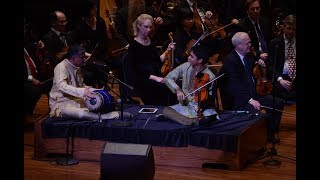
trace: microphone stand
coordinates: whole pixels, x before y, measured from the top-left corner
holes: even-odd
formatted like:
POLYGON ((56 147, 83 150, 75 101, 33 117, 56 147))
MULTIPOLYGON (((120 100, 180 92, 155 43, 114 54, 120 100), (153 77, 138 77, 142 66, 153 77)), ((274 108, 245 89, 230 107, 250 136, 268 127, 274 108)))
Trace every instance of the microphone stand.
POLYGON ((72 129, 73 127, 72 128, 72 123, 70 123, 67 128, 67 138, 66 151, 65 158, 56 160, 57 164, 62 165, 74 165, 79 163, 78 161, 72 158, 73 157, 74 141, 74 130, 72 129), (69 139, 71 135, 72 142, 71 155, 71 159, 69 156, 69 139))
MULTIPOLYGON (((278 154, 277 150, 275 148, 276 140, 275 136, 275 132, 272 132, 272 146, 270 149, 269 156, 270 154, 270 159, 264 161, 263 164, 267 166, 277 166, 281 165, 281 161, 278 160, 273 158, 273 156, 278 156, 292 160, 296 161, 295 160, 295 159, 278 154)), ((278 50, 278 45, 275 45, 275 49, 274 58, 272 64, 273 62, 273 71, 272 82, 273 88, 272 93, 273 99, 272 116, 273 118, 276 110, 275 107, 275 96, 276 98, 275 90, 276 85, 275 87, 276 78, 275 80, 276 61, 278 50)), ((274 122, 273 120, 272 122, 274 122)))
POLYGON ((120 96, 120 101, 121 99, 120 106, 120 117, 121 121, 112 123, 111 125, 113 126, 122 127, 132 126, 133 125, 133 121, 124 121, 123 118, 123 101, 124 97, 123 99, 122 87, 123 85, 130 89, 130 90, 134 90, 135 89, 131 86, 123 82, 117 78, 112 74, 107 74, 115 80, 119 82, 120 86, 119 88, 120 96))
MULTIPOLYGON (((297 160, 290 157, 288 157, 278 154, 278 153, 275 147, 276 142, 274 134, 276 132, 272 132, 272 146, 270 149, 270 150, 266 155, 251 161, 247 164, 251 164, 254 162, 264 158, 270 156, 270 159, 264 161, 263 164, 266 166, 277 166, 281 165, 281 161, 273 158, 274 156, 278 156, 295 161, 297 160)), ((273 62, 273 67, 272 84, 273 88, 272 90, 273 102, 272 113, 272 117, 274 117, 274 114, 276 110, 275 107, 275 74, 276 60, 278 48, 278 45, 275 45, 274 49, 275 47, 273 62)))

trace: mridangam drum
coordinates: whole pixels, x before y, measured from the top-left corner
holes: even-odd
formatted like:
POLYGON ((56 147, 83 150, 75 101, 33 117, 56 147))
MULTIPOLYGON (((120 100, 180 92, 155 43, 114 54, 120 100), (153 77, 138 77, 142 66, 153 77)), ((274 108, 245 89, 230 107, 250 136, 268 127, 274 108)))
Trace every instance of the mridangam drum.
POLYGON ((94 98, 88 99, 85 100, 85 105, 89 110, 89 111, 97 113, 101 112, 102 113, 107 113, 113 111, 115 107, 114 98, 114 97, 109 94, 106 90, 95 90, 93 91, 95 95, 95 97, 94 98))

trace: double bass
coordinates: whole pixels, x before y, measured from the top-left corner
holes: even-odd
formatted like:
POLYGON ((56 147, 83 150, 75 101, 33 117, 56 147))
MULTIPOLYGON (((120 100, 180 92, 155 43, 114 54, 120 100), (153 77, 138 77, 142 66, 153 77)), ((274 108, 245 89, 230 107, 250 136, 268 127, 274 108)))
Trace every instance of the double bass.
MULTIPOLYGON (((174 51, 175 50, 171 49, 165 52, 166 59, 162 66, 161 71, 162 76, 164 77, 173 69, 174 65, 174 51)), ((171 31, 168 35, 170 40, 170 43, 173 43, 173 36, 172 38, 173 33, 171 31)))

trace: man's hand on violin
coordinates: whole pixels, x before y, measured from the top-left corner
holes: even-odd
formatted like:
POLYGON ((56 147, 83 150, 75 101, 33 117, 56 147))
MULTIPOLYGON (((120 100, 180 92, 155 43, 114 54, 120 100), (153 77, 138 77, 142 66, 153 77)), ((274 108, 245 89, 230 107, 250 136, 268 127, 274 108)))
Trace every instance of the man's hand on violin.
POLYGON ((154 21, 155 25, 162 25, 163 23, 163 19, 160 17, 156 17, 155 19, 154 17, 154 21))
POLYGON ((259 57, 260 59, 265 60, 268 58, 268 53, 261 53, 259 57))
POLYGON ((266 67, 265 62, 261 59, 260 58, 257 62, 260 66, 265 67, 266 67))
POLYGON ((207 18, 212 18, 210 17, 214 14, 210 11, 206 11, 205 16, 207 18))

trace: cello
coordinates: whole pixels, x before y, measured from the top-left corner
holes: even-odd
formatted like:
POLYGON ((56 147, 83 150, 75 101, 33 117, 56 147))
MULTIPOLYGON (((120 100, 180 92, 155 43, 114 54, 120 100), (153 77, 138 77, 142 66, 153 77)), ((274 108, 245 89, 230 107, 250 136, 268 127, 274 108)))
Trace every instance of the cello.
MULTIPOLYGON (((175 50, 171 49, 165 52, 166 59, 162 66, 161 71, 162 76, 164 77, 173 69, 174 65, 174 51, 175 50)), ((170 40, 170 43, 173 43, 173 36, 172 38, 173 33, 171 31, 168 35, 170 40)))

